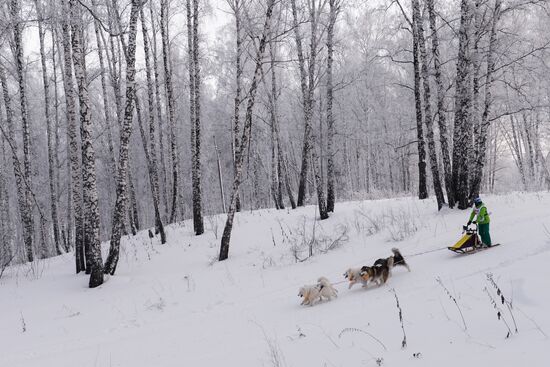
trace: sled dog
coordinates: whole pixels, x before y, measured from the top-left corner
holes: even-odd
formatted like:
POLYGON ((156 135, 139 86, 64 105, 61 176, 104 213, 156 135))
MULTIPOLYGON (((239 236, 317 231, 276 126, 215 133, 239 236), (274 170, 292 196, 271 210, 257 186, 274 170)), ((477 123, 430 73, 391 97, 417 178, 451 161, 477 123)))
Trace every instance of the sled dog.
POLYGON ((301 305, 307 305, 312 306, 316 303, 322 301, 324 298, 329 301, 334 297, 337 297, 337 291, 328 280, 328 279, 324 277, 319 277, 317 285, 306 285, 300 288, 299 291, 298 296, 303 298, 301 305))
POLYGON ((298 296, 303 298, 301 305, 307 305, 311 306, 318 301, 322 300, 321 299, 320 287, 317 285, 304 285, 306 286, 302 286, 299 290, 298 296))
POLYGON ((350 268, 344 273, 344 277, 349 280, 349 284, 348 289, 351 289, 352 286, 358 282, 361 282, 363 285, 363 287, 366 287, 367 283, 368 282, 364 280, 361 275, 361 269, 359 268, 350 268))
POLYGON ((385 262, 383 261, 379 263, 372 266, 363 266, 361 269, 361 275, 362 279, 366 282, 375 282, 379 286, 386 283, 389 276, 390 268, 388 263, 394 262, 392 260, 385 262))
POLYGON ((333 286, 328 280, 328 279, 324 277, 320 277, 318 280, 318 286, 320 286, 320 290, 321 300, 323 297, 330 301, 332 297, 337 297, 337 291, 333 286))

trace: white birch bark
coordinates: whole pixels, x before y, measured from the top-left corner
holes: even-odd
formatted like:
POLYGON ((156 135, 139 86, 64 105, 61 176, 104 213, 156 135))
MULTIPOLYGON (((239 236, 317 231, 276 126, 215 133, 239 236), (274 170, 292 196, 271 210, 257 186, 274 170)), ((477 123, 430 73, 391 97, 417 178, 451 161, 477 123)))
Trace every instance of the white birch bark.
MULTIPOLYGON (((15 62, 17 82, 18 82, 23 140, 23 170, 22 172, 24 181, 30 183, 32 171, 31 164, 30 122, 28 112, 28 106, 26 90, 25 71, 25 67, 23 59, 23 42, 22 37, 23 27, 23 23, 20 17, 21 5, 19 0, 10 0, 9 7, 12 24, 13 40, 13 49, 15 62)), ((22 217, 24 229, 23 233, 24 237, 26 258, 31 263, 34 259, 33 250, 34 220, 32 210, 32 199, 31 188, 26 184, 24 188, 26 205, 22 217)))
POLYGON ((429 63, 425 45, 423 21, 420 10, 420 5, 419 0, 413 0, 413 26, 416 26, 416 34, 418 38, 417 42, 420 55, 421 70, 424 96, 424 122, 426 129, 426 138, 428 145, 428 152, 433 183, 438 209, 440 210, 445 202, 439 174, 439 167, 434 137, 433 118, 431 110, 431 96, 429 76, 428 63, 429 63))
POLYGON ((175 131, 175 111, 172 78, 172 74, 170 62, 170 55, 168 33, 168 14, 168 2, 165 0, 161 0, 160 21, 160 27, 162 42, 162 48, 164 68, 165 86, 167 95, 168 119, 170 142, 170 149, 172 164, 172 192, 171 207, 169 223, 173 223, 176 219, 177 209, 178 187, 179 164, 178 159, 175 131))
POLYGON ((219 261, 227 260, 229 253, 229 249, 231 234, 236 208, 236 199, 240 184, 244 159, 244 153, 247 150, 250 138, 250 133, 252 124, 252 120, 258 81, 261 73, 262 63, 266 45, 266 40, 270 32, 271 19, 275 0, 268 0, 265 21, 258 49, 256 54, 255 69, 248 94, 247 106, 245 118, 240 146, 236 158, 236 175, 234 179, 231 197, 226 222, 222 236, 220 248, 219 261))
POLYGON ((132 126, 135 97, 135 65, 137 20, 141 4, 140 0, 132 0, 129 25, 128 37, 128 41, 126 49, 126 97, 124 119, 123 125, 121 129, 118 170, 117 175, 117 195, 112 223, 113 224, 109 254, 104 267, 104 272, 112 275, 115 273, 118 262, 120 249, 120 240, 122 235, 124 216, 128 199, 127 196, 129 152, 129 142, 132 130, 132 126))
POLYGON ((449 141, 445 108, 445 89, 442 78, 440 54, 439 39, 437 29, 435 8, 434 7, 434 0, 426 0, 426 4, 429 16, 432 45, 432 52, 434 63, 434 74, 436 83, 437 95, 437 110, 439 134, 444 173, 444 179, 447 196, 448 206, 454 208, 454 200, 452 192, 452 181, 451 162, 449 150, 449 141))
POLYGON ((140 123, 140 131, 142 134, 142 139, 149 171, 149 175, 155 213, 155 232, 161 234, 161 243, 165 244, 166 238, 164 228, 160 214, 160 194, 159 185, 156 140, 155 108, 154 91, 154 86, 151 67, 150 56, 149 38, 147 26, 143 8, 141 8, 140 12, 144 49, 147 86, 148 107, 149 145, 147 147, 147 140, 141 122, 138 103, 136 100, 136 108, 138 111, 138 120, 140 123))
POLYGON ((86 274, 91 273, 89 287, 93 288, 103 284, 103 274, 100 233, 100 222, 95 157, 95 151, 93 146, 92 127, 92 119, 86 72, 85 59, 81 36, 82 31, 80 27, 81 17, 77 7, 76 0, 69 0, 69 4, 71 21, 73 66, 78 89, 80 120, 81 124, 80 128, 82 148, 82 183, 84 210, 86 221, 86 227, 84 231, 84 247, 86 258, 86 274))
POLYGON ((24 241, 28 239, 26 233, 27 228, 25 225, 25 220, 27 220, 31 210, 26 199, 26 193, 24 173, 23 168, 20 163, 18 156, 18 149, 15 138, 15 125, 11 99, 9 92, 5 71, 2 65, 0 63, 0 81, 6 114, 6 120, 7 132, 2 128, 3 137, 10 146, 10 149, 12 153, 12 162, 17 193, 17 200, 22 229, 23 231, 23 248, 27 249, 27 243, 24 241))
POLYGON ((40 2, 39 0, 35 0, 36 13, 37 11, 40 50, 42 73, 42 77, 44 92, 46 128, 47 137, 48 159, 49 188, 50 190, 50 202, 52 222, 53 227, 54 243, 57 255, 62 254, 59 233, 59 228, 55 180, 54 137, 53 125, 50 107, 50 91, 48 70, 46 65, 45 40, 45 30, 43 24, 43 15, 40 2))

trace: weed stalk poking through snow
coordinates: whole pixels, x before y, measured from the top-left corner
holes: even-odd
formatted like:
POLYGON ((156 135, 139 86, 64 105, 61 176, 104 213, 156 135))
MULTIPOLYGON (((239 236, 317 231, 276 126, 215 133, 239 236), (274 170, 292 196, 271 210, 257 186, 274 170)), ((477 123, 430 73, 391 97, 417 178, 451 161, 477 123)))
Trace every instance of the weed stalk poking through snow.
POLYGON ((387 348, 383 342, 372 334, 368 332, 361 329, 355 328, 346 328, 342 330, 338 336, 338 338, 341 338, 343 334, 345 334, 351 332, 362 333, 369 336, 379 344, 387 351, 387 348))
POLYGON ((496 291, 498 297, 499 296, 502 304, 507 306, 508 311, 512 319, 514 325, 515 333, 518 333, 518 329, 515 318, 513 312, 513 306, 511 301, 505 297, 503 293, 498 285, 494 279, 492 273, 487 273, 486 276, 487 276, 487 280, 492 286, 496 291))
POLYGON ((403 349, 406 348, 407 344, 407 340, 403 322, 402 311, 397 294, 395 290, 395 289, 390 290, 393 292, 396 300, 396 306, 398 310, 398 313, 399 319, 403 334, 402 347, 403 349))
POLYGON ((460 307, 456 299, 445 286, 442 281, 441 278, 437 277, 436 280, 438 283, 443 289, 449 298, 450 299, 453 301, 457 308, 460 314, 462 321, 464 329, 465 332, 467 330, 467 326, 462 312, 460 307))
POLYGON ((21 323, 22 331, 24 334, 27 330, 27 328, 25 320, 23 315, 21 311, 20 313, 21 317, 21 323))
POLYGON ((493 307, 497 312, 497 319, 502 320, 506 327, 508 331, 505 338, 509 338, 511 336, 512 332, 505 318, 502 314, 502 312, 498 304, 495 300, 490 293, 488 288, 484 287, 485 292, 488 296, 493 307))

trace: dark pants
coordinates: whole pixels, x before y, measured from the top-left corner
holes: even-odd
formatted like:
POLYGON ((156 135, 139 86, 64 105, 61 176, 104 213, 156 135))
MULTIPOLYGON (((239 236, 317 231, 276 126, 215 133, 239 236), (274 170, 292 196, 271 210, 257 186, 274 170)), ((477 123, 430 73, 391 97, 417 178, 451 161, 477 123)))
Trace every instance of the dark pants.
POLYGON ((487 246, 491 246, 492 244, 490 235, 489 230, 489 223, 485 224, 478 224, 478 231, 481 238, 482 243, 487 246))

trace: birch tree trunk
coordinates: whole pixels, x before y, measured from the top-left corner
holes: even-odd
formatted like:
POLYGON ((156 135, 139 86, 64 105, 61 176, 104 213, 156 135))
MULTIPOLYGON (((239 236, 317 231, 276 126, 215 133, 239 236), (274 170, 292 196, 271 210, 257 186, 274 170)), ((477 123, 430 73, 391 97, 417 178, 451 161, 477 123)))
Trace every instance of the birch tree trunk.
POLYGON ((49 187, 50 191, 50 201, 54 240, 55 247, 57 255, 62 254, 59 233, 59 226, 57 208, 57 203, 55 181, 55 165, 53 139, 54 137, 53 126, 50 109, 50 95, 49 78, 46 63, 46 56, 44 44, 45 42, 45 31, 43 25, 43 16, 40 2, 39 0, 35 0, 35 4, 38 20, 39 39, 42 71, 42 77, 44 92, 45 108, 46 130, 47 136, 48 158, 49 187))
MULTIPOLYGON (((58 24, 54 25, 51 25, 52 43, 52 69, 54 96, 55 135, 54 154, 54 164, 56 168, 56 193, 57 191, 56 199, 58 205, 61 193, 61 166, 59 157, 60 145, 60 104, 58 82, 58 72, 57 70, 58 60, 61 61, 58 39, 58 24)), ((63 235, 63 231, 60 227, 60 235, 64 242, 65 253, 69 251, 69 246, 63 235)), ((70 178, 70 174, 66 177, 70 178)))
POLYGON ((155 94, 156 110, 158 126, 158 134, 160 157, 160 165, 161 169, 160 174, 160 180, 164 207, 165 209, 163 213, 167 213, 169 207, 168 203, 167 180, 166 164, 164 144, 164 125, 162 115, 162 110, 160 86, 160 81, 157 52, 157 46, 155 22, 155 18, 153 12, 153 6, 150 0, 149 7, 151 20, 152 36, 152 53, 154 76, 155 94))
POLYGON ((146 76, 147 84, 148 108, 149 134, 149 149, 147 143, 141 122, 138 103, 136 100, 136 108, 138 111, 138 120, 140 123, 140 128, 146 159, 148 163, 150 183, 152 194, 155 213, 155 234, 160 232, 162 245, 166 242, 166 238, 159 208, 160 204, 160 196, 158 172, 158 166, 156 150, 156 135, 155 112, 154 89, 154 85, 152 77, 150 57, 149 36, 143 8, 141 8, 140 13, 143 39, 145 59, 146 76))
POLYGON ((418 30, 413 21, 411 24, 413 36, 413 58, 414 80, 414 85, 415 107, 416 113, 417 135, 418 161, 419 182, 418 193, 419 200, 428 198, 426 164, 426 152, 423 128, 422 102, 421 97, 421 81, 420 70, 419 47, 419 39, 418 30))
POLYGON ((132 126, 135 95, 135 64, 136 44, 137 20, 140 8, 142 5, 140 0, 132 0, 131 6, 128 37, 128 43, 126 49, 126 97, 124 119, 123 125, 121 131, 118 169, 117 176, 117 195, 112 223, 113 224, 109 254, 104 267, 104 273, 114 275, 119 258, 120 242, 123 227, 124 215, 126 211, 127 199, 127 189, 129 152, 129 142, 132 130, 132 126))
MULTIPOLYGON (((284 203, 282 195, 283 183, 282 164, 282 154, 280 150, 278 119, 278 96, 276 72, 275 57, 275 52, 273 44, 273 40, 269 40, 270 58, 271 80, 271 92, 267 92, 269 103, 269 110, 271 134, 271 189, 272 197, 274 201, 276 209, 284 209, 284 203)), ((261 76, 265 83, 264 75, 261 76)), ((273 38, 275 36, 273 31, 272 36, 273 38)))
MULTIPOLYGON (((239 136, 240 134, 240 110, 242 87, 242 72, 243 74, 241 58, 243 50, 242 52, 241 17, 241 10, 244 5, 241 2, 241 0, 234 0, 230 5, 234 13, 236 30, 236 40, 235 77, 236 88, 234 102, 234 106, 233 127, 232 129, 233 137, 232 141, 234 177, 235 177, 237 169, 236 168, 236 159, 237 151, 240 146, 239 136)), ((236 212, 240 211, 241 206, 239 193, 237 191, 236 204, 236 212)))
POLYGON ((22 214, 22 218, 24 229, 23 233, 25 246, 26 259, 31 263, 34 259, 33 250, 34 220, 32 210, 32 197, 30 185, 31 173, 31 159, 30 122, 28 114, 28 107, 26 91, 25 72, 23 58, 23 43, 22 39, 23 23, 20 18, 19 14, 21 10, 19 0, 11 0, 9 6, 12 24, 13 38, 13 48, 19 92, 23 141, 23 180, 29 184, 24 185, 26 209, 22 214))
POLYGON ((169 223, 173 223, 176 219, 178 192, 178 181, 179 167, 176 142, 175 129, 175 116, 172 78, 169 54, 169 43, 167 31, 168 23, 167 10, 168 12, 168 4, 166 0, 161 0, 161 8, 160 12, 161 22, 160 26, 162 41, 165 84, 167 96, 169 129, 170 133, 170 149, 172 161, 172 174, 173 178, 172 185, 172 199, 169 223))
POLYGON ((97 183, 95 163, 95 151, 92 142, 92 121, 85 63, 85 57, 81 40, 81 30, 78 24, 82 21, 77 8, 76 0, 69 0, 70 14, 73 22, 71 26, 72 34, 72 52, 75 77, 77 82, 80 107, 82 154, 82 178, 83 200, 86 218, 86 227, 84 231, 84 246, 86 258, 86 273, 91 273, 89 284, 90 289, 103 284, 103 273, 100 234, 100 218, 99 213, 97 183))
POLYGON ((471 116, 472 92, 471 78, 470 39, 471 17, 470 5, 468 0, 461 0, 461 19, 459 31, 459 47, 457 63, 456 83, 455 110, 453 145, 452 180, 453 192, 453 196, 458 205, 458 209, 465 209, 469 207, 468 179, 469 173, 467 158, 469 145, 471 145, 471 135, 469 131, 469 120, 471 116))
POLYGON ((198 11, 198 6, 199 0, 193 0, 191 5, 191 0, 186 0, 187 20, 188 42, 189 74, 190 114, 191 133, 192 191, 193 225, 195 234, 200 235, 204 233, 204 226, 202 212, 201 164, 200 159, 201 138, 200 121, 201 106, 200 101, 200 86, 201 82, 199 58, 198 11))
POLYGON ((308 94, 309 108, 305 111, 306 119, 310 121, 306 126, 309 126, 311 139, 310 149, 312 169, 316 188, 320 219, 323 220, 328 218, 322 173, 320 165, 320 158, 318 154, 316 145, 321 147, 319 138, 312 128, 311 121, 313 116, 315 101, 315 70, 318 51, 317 46, 318 43, 317 32, 320 16, 325 3, 321 1, 317 4, 315 0, 312 0, 310 4, 311 31, 310 42, 310 54, 308 66, 308 94))
POLYGON ((247 106, 242 135, 238 152, 236 155, 236 174, 234 179, 232 193, 226 221, 220 247, 219 261, 227 260, 229 253, 229 249, 231 234, 236 207, 236 199, 240 184, 244 159, 244 154, 247 150, 250 138, 250 134, 252 123, 253 111, 257 89, 258 81, 260 77, 263 57, 266 45, 266 40, 270 32, 271 19, 275 0, 268 0, 265 20, 258 50, 257 48, 255 69, 248 94, 247 106))
POLYGON ((445 89, 442 78, 441 65, 439 47, 439 40, 436 22, 436 15, 434 5, 434 0, 426 0, 426 4, 429 16, 432 45, 432 51, 434 63, 434 70, 437 92, 437 109, 440 144, 441 148, 441 155, 443 163, 444 173, 444 179, 447 196, 448 204, 451 209, 455 205, 452 188, 452 181, 451 160, 449 150, 449 145, 447 127, 445 108, 445 89))
POLYGON ((293 24, 299 68, 300 80, 300 85, 302 93, 302 102, 304 113, 304 134, 302 150, 302 156, 298 191, 297 206, 303 206, 307 187, 307 178, 309 167, 309 156, 311 128, 309 118, 309 113, 307 113, 310 107, 307 79, 305 64, 305 58, 303 53, 302 38, 300 31, 298 15, 297 11, 296 0, 291 0, 292 13, 293 19, 293 24))
POLYGON ((304 202, 309 162, 310 158, 311 160, 314 181, 318 200, 319 212, 321 219, 326 219, 328 216, 322 178, 319 165, 319 157, 316 148, 317 137, 313 130, 311 125, 314 109, 315 79, 315 70, 318 50, 317 49, 317 30, 319 22, 319 18, 324 2, 317 3, 313 0, 308 4, 311 30, 309 52, 308 69, 306 74, 305 65, 305 61, 302 49, 301 35, 299 31, 297 10, 296 5, 296 0, 291 0, 292 9, 300 72, 300 82, 302 94, 304 115, 304 137, 302 151, 302 162, 300 174, 300 178, 298 198, 298 206, 303 206, 304 202))
MULTIPOLYGON (((139 100, 137 97, 135 101, 139 128, 145 156, 147 164, 149 177, 149 181, 152 193, 155 218, 155 233, 160 233, 161 244, 166 244, 166 236, 159 210, 158 187, 158 181, 157 172, 153 155, 151 154, 153 145, 149 151, 145 130, 143 126, 143 120, 139 100)), ((154 121, 149 120, 149 124, 154 126, 154 121)))
MULTIPOLYGON (((70 26, 67 18, 62 18, 61 27, 61 38, 63 53, 63 62, 59 61, 63 66, 63 83, 64 89, 67 120, 67 170, 70 172, 68 185, 70 186, 67 191, 67 242, 72 244, 72 229, 74 228, 74 241, 76 268, 76 273, 85 270, 84 258, 83 235, 83 220, 82 205, 80 164, 79 153, 79 143, 77 137, 75 94, 72 67, 72 55, 70 41, 70 26)), ((65 0, 62 3, 62 10, 68 15, 68 8, 65 0)))
MULTIPOLYGON (((135 235, 140 228, 136 197, 132 172, 132 163, 130 159, 128 162, 128 193, 129 199, 128 214, 128 218, 132 234, 135 235)), ((127 59, 127 47, 122 33, 126 33, 121 23, 121 18, 118 6, 118 0, 112 0, 112 11, 117 28, 119 33, 119 37, 117 37, 118 55, 119 59, 118 63, 120 67, 118 71, 117 80, 120 81, 122 77, 122 58, 127 59)), ((122 130, 123 125, 122 96, 120 92, 120 84, 118 87, 120 96, 117 106, 119 125, 120 130, 122 130)))
MULTIPOLYGON (((0 80, 6 113, 7 136, 5 138, 9 145, 12 153, 12 163, 13 167, 17 193, 17 200, 23 232, 24 248, 27 249, 27 244, 25 241, 30 237, 26 235, 27 228, 25 222, 30 214, 31 209, 27 200, 26 199, 26 190, 24 172, 18 157, 18 150, 15 138, 15 125, 11 99, 6 78, 5 71, 2 65, 0 63, 0 80)), ((32 232, 30 238, 33 239, 32 232)), ((4 134, 4 129, 1 130, 4 134)))
POLYGON ((218 179, 220 194, 220 198, 222 206, 222 212, 226 214, 226 206, 224 189, 223 182, 223 178, 220 159, 220 153, 217 145, 215 136, 213 137, 214 141, 214 147, 216 154, 217 167, 218 179))
MULTIPOLYGON (((12 246, 14 232, 11 219, 11 212, 9 196, 8 179, 7 169, 8 165, 7 161, 6 144, 7 139, 3 133, 0 139, 2 160, 0 161, 0 165, 2 168, 0 171, 0 278, 6 266, 10 264, 14 257, 12 246)), ((4 121, 2 113, 0 113, 0 126, 4 126, 4 121)))
POLYGON ((486 146, 489 123, 488 119, 492 103, 492 96, 491 89, 495 79, 494 75, 495 65, 495 53, 497 41, 497 25, 500 19, 502 0, 495 0, 495 3, 492 16, 489 43, 489 48, 487 52, 487 67, 485 89, 485 96, 484 107, 481 119, 481 124, 479 134, 476 138, 474 171, 472 175, 470 197, 472 199, 479 196, 483 173, 483 169, 486 158, 486 146))
POLYGON ((335 182, 334 163, 334 151, 333 144, 335 132, 335 123, 333 113, 333 74, 334 34, 334 29, 336 21, 340 8, 340 4, 339 0, 329 0, 329 20, 327 32, 327 67, 326 74, 327 104, 326 108, 327 128, 327 212, 334 212, 335 200, 335 191, 334 186, 335 182))
POLYGON ((426 128, 426 137, 428 144, 428 150, 434 190, 437 202, 438 210, 440 210, 445 202, 443 191, 441 186, 435 141, 434 139, 433 122, 431 108, 431 95, 429 79, 428 62, 428 58, 426 50, 424 35, 423 19, 421 15, 419 0, 412 0, 413 8, 413 27, 416 26, 416 32, 418 39, 418 47, 420 55, 421 67, 424 95, 424 121, 426 128))
MULTIPOLYGON (((112 129, 112 122, 110 110, 109 97, 107 90, 106 71, 103 49, 106 45, 102 43, 101 32, 99 22, 100 21, 94 20, 94 28, 96 40, 98 57, 99 61, 102 93, 105 124, 107 132, 107 141, 109 153, 109 163, 112 177, 116 176, 116 162, 112 129)), ((93 8, 96 9, 97 1, 93 0, 92 3, 93 8)))

